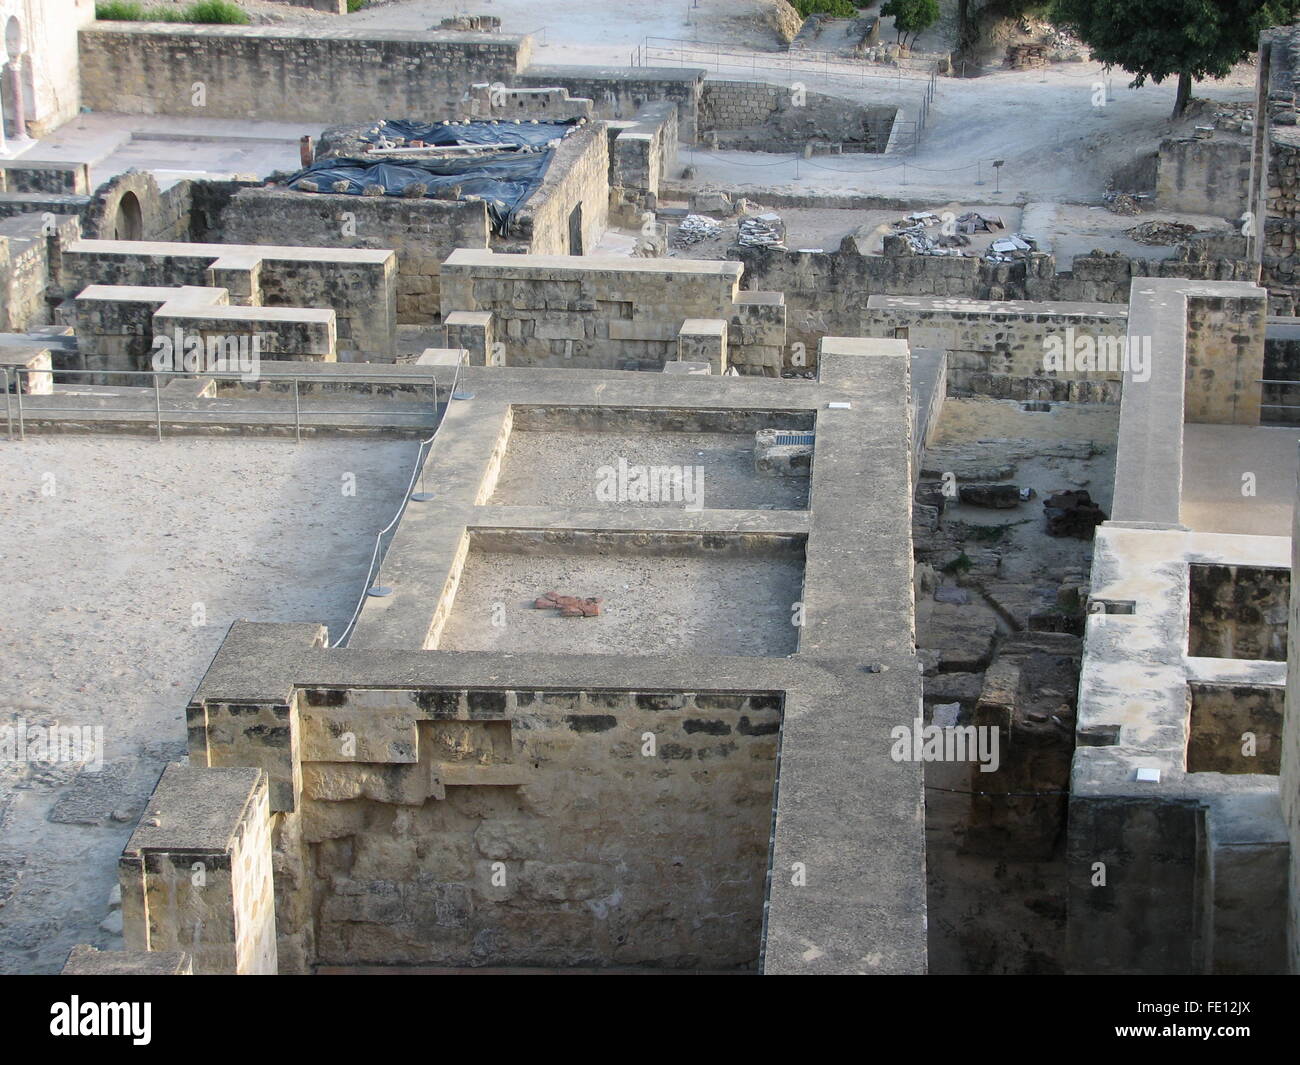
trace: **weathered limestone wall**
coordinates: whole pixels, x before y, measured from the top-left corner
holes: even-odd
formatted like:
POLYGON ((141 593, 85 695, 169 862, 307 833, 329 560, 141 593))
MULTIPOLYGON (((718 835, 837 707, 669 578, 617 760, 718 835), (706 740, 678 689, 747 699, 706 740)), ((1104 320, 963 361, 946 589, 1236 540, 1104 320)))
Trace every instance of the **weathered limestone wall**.
POLYGON ((564 86, 572 95, 591 99, 596 117, 607 119, 634 119, 645 104, 657 101, 669 101, 677 107, 679 134, 684 142, 695 141, 700 97, 705 73, 703 69, 664 67, 633 67, 545 66, 533 65, 509 81, 514 85, 537 87, 564 86))
POLYGON ((678 146, 677 110, 670 102, 658 102, 645 105, 634 120, 611 130, 609 181, 612 199, 636 212, 656 207, 662 182, 667 178, 676 161, 678 146))
POLYGON ((866 106, 852 104, 839 97, 755 81, 726 81, 709 79, 704 84, 700 100, 699 136, 730 148, 763 151, 801 151, 809 144, 843 144, 847 150, 881 153, 886 149, 898 108, 891 106, 866 106))
POLYGON ((769 297, 761 301, 741 301, 738 286, 742 268, 733 262, 679 260, 653 261, 608 257, 523 256, 457 251, 442 266, 442 309, 444 318, 455 311, 488 311, 494 315, 496 341, 504 345, 504 364, 607 369, 661 369, 665 362, 676 360, 678 331, 686 318, 723 319, 729 322, 728 359, 743 372, 775 374, 784 345, 784 307, 777 294, 755 294, 769 297))
POLYGON ((460 117, 510 119, 530 118, 547 119, 594 118, 592 100, 571 96, 567 88, 561 87, 532 88, 506 87, 498 83, 478 82, 469 87, 461 104, 460 117))
POLYGON ((36 158, 20 158, 0 161, 0 192, 37 193, 47 193, 59 195, 84 195, 90 192, 89 164, 81 162, 42 161, 36 158))
POLYGON ((299 192, 285 189, 257 188, 240 190, 219 216, 218 229, 222 240, 244 244, 305 244, 311 246, 393 250, 397 256, 395 312, 399 324, 425 324, 440 312, 439 273, 441 261, 457 248, 487 249, 491 228, 485 203, 299 192))
POLYGON ((692 968, 753 968, 757 963, 781 700, 758 694, 507 691, 305 691, 301 701, 303 778, 302 831, 315 869, 319 960, 325 964, 406 963, 525 965, 655 965, 692 968), (355 737, 355 756, 341 755, 343 736, 355 737))
POLYGON ((124 936, 129 951, 184 952, 192 957, 194 972, 202 974, 274 975, 277 971, 270 817, 265 774, 248 768, 209 769, 177 765, 167 766, 119 862, 124 936))
POLYGON ((938 349, 948 352, 947 374, 951 387, 1010 398, 1118 402, 1127 330, 1127 309, 1109 304, 963 301, 925 297, 873 296, 868 298, 863 335, 885 337, 905 336, 913 347, 938 349), (1059 369, 1046 361, 1050 352, 1063 357, 1059 369))
POLYGON ((991 301, 1024 300, 1093 303, 1127 303, 1133 277, 1145 276, 1214 280, 1254 281, 1256 270, 1247 260, 1198 257, 1158 261, 1136 260, 1120 255, 1075 257, 1071 273, 1057 274, 1053 255, 1033 253, 1020 263, 990 263, 971 257, 927 256, 913 254, 863 255, 849 237, 837 252, 804 252, 738 247, 727 249, 728 258, 745 264, 744 287, 784 292, 789 316, 790 340, 813 354, 822 335, 866 335, 873 314, 867 310, 870 297, 880 295, 943 297, 991 301))
POLYGON ((1285 660, 1291 575, 1288 570, 1268 569, 1221 565, 1192 566, 1191 579, 1191 609, 1188 654, 1198 657, 1285 660))
POLYGON ((1209 139, 1189 138, 1166 138, 1159 146, 1156 194, 1156 202, 1159 209, 1182 211, 1221 217, 1239 224, 1249 205, 1251 172, 1251 144, 1247 137, 1217 133, 1209 139))
POLYGON ((392 251, 224 244, 81 240, 62 245, 58 283, 64 297, 71 298, 92 284, 150 287, 225 287, 232 292, 232 303, 248 306, 323 308, 334 311, 339 350, 383 359, 392 357, 395 342, 396 260, 392 251))
POLYGON ((1284 689, 1266 686, 1191 684, 1189 690, 1191 703, 1187 760, 1188 772, 1250 773, 1277 774, 1280 766, 1284 689), (1254 748, 1248 754, 1243 750, 1248 735, 1254 748))
POLYGON ((93 109, 115 112, 323 123, 366 122, 385 115, 436 117, 454 112, 467 86, 476 80, 511 80, 529 61, 531 38, 482 33, 377 31, 365 33, 347 29, 298 29, 277 27, 186 26, 100 22, 80 33, 81 102, 93 109), (197 80, 204 87, 200 96, 193 87, 197 80))
POLYGON ((1200 423, 1259 425, 1260 421, 1265 338, 1268 294, 1261 288, 1239 294, 1225 295, 1197 294, 1188 296, 1186 318, 1186 359, 1185 422, 1200 423))
POLYGON ((580 254, 593 249, 605 233, 609 207, 609 161, 607 136, 602 123, 589 123, 565 137, 555 149, 555 153, 538 190, 526 201, 506 239, 512 245, 518 243, 531 254, 580 254), (576 248, 571 233, 571 220, 576 210, 579 238, 576 248))
MULTIPOLYGON (((50 239, 41 215, 23 214, 0 221, 0 326, 4 332, 23 332, 51 321, 50 308, 46 298, 50 266, 50 239)), ((59 223, 66 236, 75 238, 78 232, 76 219, 59 216, 59 223)))

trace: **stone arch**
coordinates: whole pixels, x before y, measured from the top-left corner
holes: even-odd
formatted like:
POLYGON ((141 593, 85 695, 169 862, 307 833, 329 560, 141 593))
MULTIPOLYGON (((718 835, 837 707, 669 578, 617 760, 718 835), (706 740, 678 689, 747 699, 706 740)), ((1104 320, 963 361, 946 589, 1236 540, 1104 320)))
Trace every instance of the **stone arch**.
POLYGON ((111 240, 142 240, 144 235, 143 222, 143 215, 139 199, 134 192, 127 190, 119 199, 114 220, 114 228, 111 240))

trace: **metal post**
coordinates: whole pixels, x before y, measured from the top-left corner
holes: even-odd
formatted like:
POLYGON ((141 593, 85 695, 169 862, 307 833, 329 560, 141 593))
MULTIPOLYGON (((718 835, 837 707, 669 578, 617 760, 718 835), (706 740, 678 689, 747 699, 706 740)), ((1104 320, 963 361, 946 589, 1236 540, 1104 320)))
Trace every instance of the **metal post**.
POLYGON ((25 440, 25 427, 22 397, 22 385, 24 368, 15 368, 15 391, 19 430, 19 441, 25 440))
POLYGON ((13 441, 13 430, 12 399, 10 391, 9 371, 6 367, 3 368, 6 403, 7 437, 9 441, 13 441))
POLYGON ((293 377, 293 392, 295 424, 295 441, 301 444, 300 406, 299 378, 293 377))
POLYGON ((160 387, 160 377, 156 372, 153 376, 155 400, 156 429, 158 442, 162 443, 161 414, 160 387))

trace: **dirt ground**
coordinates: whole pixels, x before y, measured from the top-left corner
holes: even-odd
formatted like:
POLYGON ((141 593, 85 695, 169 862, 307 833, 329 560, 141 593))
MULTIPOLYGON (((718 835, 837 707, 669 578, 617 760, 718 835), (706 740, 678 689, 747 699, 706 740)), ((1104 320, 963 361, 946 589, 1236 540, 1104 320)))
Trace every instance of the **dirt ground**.
POLYGON ((145 439, 117 437, 33 436, 0 446, 0 584, 6 589, 0 608, 0 725, 102 726, 106 760, 101 773, 80 772, 78 764, 0 761, 0 972, 57 972, 75 943, 113 946, 121 917, 107 907, 118 857, 164 764, 185 754, 184 706, 233 620, 321 621, 340 634, 364 587, 374 535, 391 518, 409 478, 414 442, 323 440, 309 443, 208 438, 145 439), (343 495, 342 476, 355 474, 356 495, 343 495))
POLYGON ((808 478, 765 477, 754 470, 754 437, 750 434, 701 433, 625 434, 548 431, 513 432, 491 503, 498 505, 544 505, 586 508, 663 506, 680 509, 801 509, 807 506, 808 478), (617 475, 620 460, 628 467, 668 467, 683 471, 683 485, 690 474, 689 490, 646 502, 633 499, 611 499, 598 489, 617 475))
MULTIPOLYGON (((1002 561, 995 579, 962 579, 941 575, 942 589, 970 596, 966 606, 944 606, 928 595, 917 605, 918 646, 930 646, 932 619, 943 613, 947 625, 955 612, 966 615, 977 633, 983 617, 1001 641, 1012 630, 1005 617, 990 609, 994 601, 1017 611, 1026 602, 1049 608, 1065 573, 1086 574, 1091 562, 1091 542, 1047 535, 1041 499, 1058 489, 1085 488, 1108 513, 1113 493, 1115 437, 1118 425, 1118 405, 1055 404, 1049 412, 1025 412, 1018 403, 980 397, 945 401, 934 446, 926 452, 924 466, 935 467, 966 458, 977 465, 1002 459, 1015 468, 1006 481, 1036 489, 1036 498, 1006 511, 953 502, 944 508, 944 528, 1001 529, 1000 535, 978 535, 971 543, 995 544, 1002 561), (1061 443, 1072 445, 1091 440, 1097 452, 1087 459, 1034 454, 1061 443)), ((930 972, 938 973, 993 974, 1044 974, 1062 971, 1065 919, 1065 866, 1061 839, 1053 859, 1036 861, 990 857, 967 849, 972 783, 968 764, 933 763, 926 765, 926 818, 930 972)), ((926 677, 927 700, 936 679, 926 677)))
POLYGON ((524 651, 563 654, 665 655, 700 652, 744 656, 787 655, 796 651, 798 630, 791 622, 793 605, 802 598, 803 562, 762 557, 748 558, 654 557, 627 554, 533 555, 471 551, 438 649, 453 651, 524 651), (534 608, 533 600, 549 591, 580 597, 604 598, 598 617, 563 618, 555 610, 534 608))

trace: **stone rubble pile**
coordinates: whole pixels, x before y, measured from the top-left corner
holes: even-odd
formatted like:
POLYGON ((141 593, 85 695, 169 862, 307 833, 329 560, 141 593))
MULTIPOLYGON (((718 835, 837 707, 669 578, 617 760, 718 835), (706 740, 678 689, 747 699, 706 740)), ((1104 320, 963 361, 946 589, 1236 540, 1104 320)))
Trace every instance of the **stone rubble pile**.
POLYGON ((679 223, 672 241, 674 247, 683 248, 708 240, 717 238, 722 232, 722 225, 702 215, 694 214, 689 214, 679 223))
POLYGON ((739 222, 737 244, 744 246, 755 246, 768 247, 785 250, 785 227, 779 215, 770 212, 744 218, 739 222))
POLYGON ((1124 231, 1127 236, 1139 243, 1147 245, 1172 245, 1182 243, 1199 232, 1194 225, 1176 222, 1152 220, 1130 228, 1124 231))

